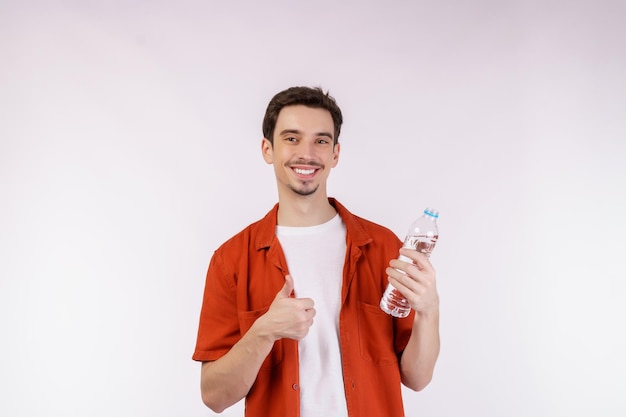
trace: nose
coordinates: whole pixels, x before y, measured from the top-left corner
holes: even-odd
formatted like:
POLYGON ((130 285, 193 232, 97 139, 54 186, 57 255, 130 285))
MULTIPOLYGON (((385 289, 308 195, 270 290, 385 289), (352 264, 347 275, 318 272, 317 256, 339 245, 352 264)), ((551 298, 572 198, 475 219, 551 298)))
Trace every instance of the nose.
POLYGON ((315 143, 312 141, 302 141, 300 144, 298 151, 299 155, 299 157, 306 160, 310 160, 314 159, 315 149, 315 143))

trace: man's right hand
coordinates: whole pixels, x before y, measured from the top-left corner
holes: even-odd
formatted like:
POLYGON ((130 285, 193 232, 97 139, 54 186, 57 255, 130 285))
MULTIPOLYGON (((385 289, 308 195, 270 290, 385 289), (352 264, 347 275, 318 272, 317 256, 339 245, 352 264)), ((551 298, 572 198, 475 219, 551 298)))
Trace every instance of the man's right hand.
POLYGON ((294 287, 293 278, 288 274, 285 278, 285 284, 276 295, 268 310, 263 316, 259 318, 255 324, 259 326, 258 330, 270 336, 275 340, 286 338, 300 340, 308 334, 309 329, 313 323, 313 318, 315 315, 314 303, 312 299, 308 298, 292 298, 291 295, 294 287))
POLYGON ((215 361, 203 363, 201 381, 202 397, 205 404, 214 411, 220 412, 245 397, 256 379, 259 369, 273 347, 275 341, 282 338, 299 340, 306 336, 312 324, 315 313, 313 300, 309 298, 303 298, 299 299, 291 297, 294 286, 292 278, 288 275, 282 288, 276 295, 267 312, 258 318, 251 327, 231 349, 228 353, 215 361))

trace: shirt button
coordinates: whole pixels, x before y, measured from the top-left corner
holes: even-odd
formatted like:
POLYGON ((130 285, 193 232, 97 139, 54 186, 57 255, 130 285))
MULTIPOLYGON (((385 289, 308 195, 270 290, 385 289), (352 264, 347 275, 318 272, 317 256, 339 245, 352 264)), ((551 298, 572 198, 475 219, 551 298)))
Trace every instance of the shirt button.
POLYGON ((295 383, 292 385, 293 390, 297 390, 295 391, 299 390, 299 385, 295 383))

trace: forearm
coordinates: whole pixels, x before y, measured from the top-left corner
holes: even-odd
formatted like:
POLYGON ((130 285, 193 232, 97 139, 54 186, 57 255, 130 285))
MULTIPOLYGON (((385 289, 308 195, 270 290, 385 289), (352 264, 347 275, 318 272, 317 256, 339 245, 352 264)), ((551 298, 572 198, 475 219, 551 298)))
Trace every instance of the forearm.
POLYGON ((402 355, 400 364, 402 383, 406 386, 416 391, 420 391, 428 385, 432 379, 434 369, 439 353, 440 348, 439 325, 439 312, 435 311, 427 315, 425 314, 416 313, 411 336, 407 345, 402 355))
POLYGON ((227 354, 215 361, 203 363, 201 373, 201 390, 203 402, 214 411, 218 413, 237 402, 246 396, 256 379, 259 370, 263 362, 273 347, 274 339, 253 326, 230 350, 227 354))
POLYGON ((309 298, 294 299, 290 297, 293 291, 293 280, 288 274, 285 278, 285 285, 277 294, 268 311, 256 320, 252 326, 232 348, 222 357, 216 361, 203 363, 201 374, 201 389, 203 402, 214 411, 220 412, 245 397, 256 380, 261 365, 273 348, 275 341, 283 338, 299 340, 307 334, 312 323, 315 312, 313 300, 309 298))

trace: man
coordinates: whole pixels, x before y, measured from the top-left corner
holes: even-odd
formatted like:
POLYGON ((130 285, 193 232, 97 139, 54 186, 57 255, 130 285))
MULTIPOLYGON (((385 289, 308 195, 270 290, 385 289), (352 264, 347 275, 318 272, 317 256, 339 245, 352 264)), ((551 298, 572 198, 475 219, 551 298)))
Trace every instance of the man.
POLYGON ((247 417, 301 416, 404 417, 400 383, 414 390, 421 390, 430 382, 439 351, 439 310, 434 269, 424 255, 412 250, 400 249, 414 264, 396 260, 401 243, 391 231, 352 214, 335 199, 328 198, 326 185, 329 172, 337 165, 340 152, 339 136, 342 122, 341 112, 334 99, 318 88, 292 87, 275 95, 269 103, 263 123, 262 155, 265 161, 274 166, 279 198, 278 204, 262 219, 245 228, 215 251, 208 269, 194 360, 201 361, 201 389, 203 402, 214 411, 220 412, 245 397, 247 417), (397 319, 384 313, 377 305, 389 281, 408 299, 413 310, 407 318, 397 319))

